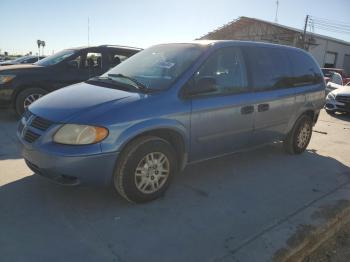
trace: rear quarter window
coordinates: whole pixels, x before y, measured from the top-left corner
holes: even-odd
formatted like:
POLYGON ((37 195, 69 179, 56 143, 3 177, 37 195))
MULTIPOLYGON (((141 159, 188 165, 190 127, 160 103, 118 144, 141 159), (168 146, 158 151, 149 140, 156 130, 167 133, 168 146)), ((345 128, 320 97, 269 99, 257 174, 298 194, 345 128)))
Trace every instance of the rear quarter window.
POLYGON ((287 55, 284 51, 279 48, 271 47, 244 47, 243 50, 248 63, 248 69, 250 77, 250 81, 256 91, 272 90, 276 89, 287 88, 291 86, 290 79, 292 75, 291 67, 290 62, 287 55))
POLYGON ((319 67, 314 60, 310 55, 300 50, 296 49, 297 50, 289 50, 288 53, 289 58, 292 68, 292 76, 293 76, 292 80, 293 86, 300 86, 317 84, 323 82, 323 77, 319 67))

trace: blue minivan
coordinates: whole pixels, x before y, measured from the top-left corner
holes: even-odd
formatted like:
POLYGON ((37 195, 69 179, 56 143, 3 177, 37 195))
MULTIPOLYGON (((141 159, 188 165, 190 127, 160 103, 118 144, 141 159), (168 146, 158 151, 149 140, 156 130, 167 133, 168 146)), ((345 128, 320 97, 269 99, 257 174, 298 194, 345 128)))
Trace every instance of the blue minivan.
POLYGON ((187 164, 244 150, 275 141, 282 141, 286 151, 292 154, 300 154, 306 149, 312 134, 312 129, 325 102, 325 85, 320 68, 309 54, 297 48, 263 43, 236 41, 197 41, 193 42, 156 45, 138 53, 101 76, 50 93, 29 106, 19 123, 17 134, 22 146, 23 156, 28 166, 37 174, 66 185, 75 185, 83 183, 93 183, 112 184, 122 197, 132 202, 146 202, 157 198, 163 194, 169 185, 173 176, 184 168, 187 164))

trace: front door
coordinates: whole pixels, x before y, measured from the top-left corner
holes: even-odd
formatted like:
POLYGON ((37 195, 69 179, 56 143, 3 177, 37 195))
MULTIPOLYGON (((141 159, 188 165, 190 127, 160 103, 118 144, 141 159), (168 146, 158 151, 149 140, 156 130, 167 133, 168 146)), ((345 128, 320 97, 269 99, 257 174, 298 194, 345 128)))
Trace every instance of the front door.
POLYGON ((203 78, 212 79, 216 82, 215 87, 215 91, 193 95, 192 99, 191 128, 191 146, 190 161, 194 161, 218 156, 250 146, 250 141, 252 137, 254 116, 254 98, 251 94, 247 84, 246 72, 243 59, 240 50, 234 47, 227 47, 215 51, 206 61, 195 74, 193 78, 194 87, 194 91, 203 78))
POLYGON ((55 67, 54 71, 51 75, 52 79, 52 85, 56 89, 67 86, 73 84, 85 81, 85 80, 89 79, 89 68, 86 67, 85 63, 86 52, 81 52, 62 62, 55 67))

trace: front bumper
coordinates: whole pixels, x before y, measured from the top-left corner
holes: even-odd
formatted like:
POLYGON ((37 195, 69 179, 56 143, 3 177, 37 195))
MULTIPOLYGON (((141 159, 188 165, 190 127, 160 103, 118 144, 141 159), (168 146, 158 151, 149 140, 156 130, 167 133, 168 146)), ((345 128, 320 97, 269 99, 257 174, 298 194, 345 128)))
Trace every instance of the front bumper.
POLYGON ((50 179, 58 183, 65 185, 91 184, 104 185, 109 185, 112 181, 113 173, 118 153, 113 153, 92 155, 76 156, 63 156, 48 154, 36 149, 32 151, 22 144, 22 154, 28 166, 34 173, 50 179))
POLYGON ((346 103, 339 102, 334 99, 326 99, 326 103, 325 106, 324 106, 327 111, 340 112, 350 112, 350 105, 346 103))
POLYGON ((29 168, 36 174, 49 178, 59 183, 67 185, 88 184, 110 184, 112 180, 115 165, 119 152, 113 152, 103 153, 100 144, 96 144, 81 146, 72 146, 56 144, 51 141, 53 135, 60 126, 49 121, 33 115, 27 111, 24 115, 19 123, 17 131, 17 136, 20 142, 23 156, 29 168))

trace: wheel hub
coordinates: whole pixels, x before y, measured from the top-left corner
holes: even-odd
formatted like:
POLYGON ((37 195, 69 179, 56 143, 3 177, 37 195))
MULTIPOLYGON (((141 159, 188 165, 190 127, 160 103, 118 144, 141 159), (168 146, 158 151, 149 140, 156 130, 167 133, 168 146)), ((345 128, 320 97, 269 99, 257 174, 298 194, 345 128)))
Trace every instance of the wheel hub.
POLYGON ((304 148, 307 144, 310 138, 311 134, 311 128, 309 124, 308 123, 304 123, 304 124, 301 128, 298 135, 297 140, 297 144, 299 148, 304 148))
POLYGON ((164 185, 168 178, 170 171, 170 167, 168 158, 163 153, 159 152, 155 152, 147 154, 144 158, 143 157, 138 164, 135 171, 135 183, 137 188, 143 193, 148 194, 153 193, 159 190, 164 185))

